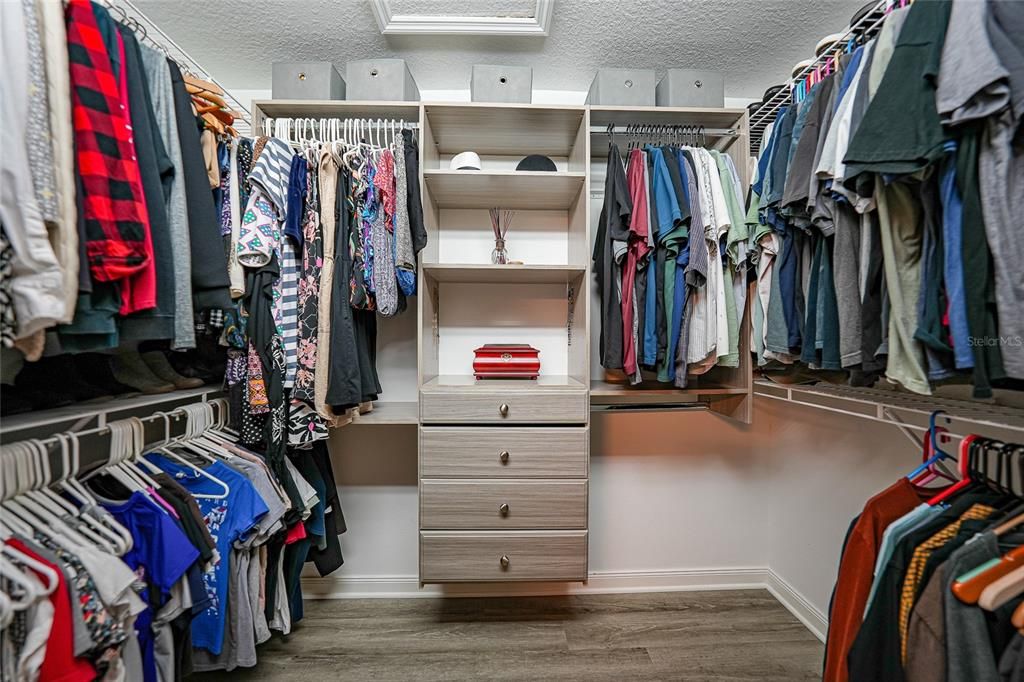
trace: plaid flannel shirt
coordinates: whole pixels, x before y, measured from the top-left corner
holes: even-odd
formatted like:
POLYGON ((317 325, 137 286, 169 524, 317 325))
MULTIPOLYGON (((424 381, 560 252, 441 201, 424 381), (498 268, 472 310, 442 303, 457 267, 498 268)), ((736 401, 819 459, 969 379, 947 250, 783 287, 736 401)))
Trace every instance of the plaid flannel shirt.
POLYGON ((149 227, 138 163, 133 151, 132 134, 125 104, 122 100, 118 75, 113 73, 113 67, 94 14, 90 0, 69 0, 66 7, 67 37, 69 55, 76 154, 82 186, 86 231, 86 251, 93 278, 98 281, 112 281, 125 278, 145 267, 151 256, 146 246, 149 227))

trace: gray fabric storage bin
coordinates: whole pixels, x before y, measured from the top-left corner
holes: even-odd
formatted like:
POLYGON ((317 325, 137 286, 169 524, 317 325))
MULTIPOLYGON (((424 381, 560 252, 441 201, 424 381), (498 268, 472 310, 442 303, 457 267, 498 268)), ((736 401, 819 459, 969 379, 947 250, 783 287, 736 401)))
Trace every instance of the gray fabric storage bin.
POLYGON ((404 59, 369 59, 346 62, 347 99, 357 101, 418 101, 420 97, 417 85, 404 59))
POLYGON ((346 83, 332 63, 328 62, 274 62, 272 66, 272 99, 324 100, 344 100, 346 95, 346 83))
POLYGON ((596 105, 646 106, 655 106, 655 70, 644 69, 605 68, 599 69, 591 85, 587 99, 587 104, 596 105))
POLYGON ((724 76, 719 72, 689 69, 669 68, 665 77, 659 81, 656 90, 656 102, 658 106, 721 108, 725 106, 724 89, 724 76))
POLYGON ((532 67, 521 66, 473 65, 471 80, 471 98, 472 102, 532 103, 532 67))

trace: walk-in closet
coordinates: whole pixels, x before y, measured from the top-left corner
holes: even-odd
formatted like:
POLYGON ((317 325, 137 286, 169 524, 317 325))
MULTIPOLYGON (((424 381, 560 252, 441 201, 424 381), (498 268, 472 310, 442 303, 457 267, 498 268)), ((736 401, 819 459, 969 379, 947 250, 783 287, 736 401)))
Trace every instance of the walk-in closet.
POLYGON ((0 681, 355 680, 822 680, 826 682, 1024 682, 1024 238, 1017 217, 1024 208, 1024 4, 1016 0, 690 0, 674 2, 571 0, 266 2, 170 0, 0 0, 0 681))

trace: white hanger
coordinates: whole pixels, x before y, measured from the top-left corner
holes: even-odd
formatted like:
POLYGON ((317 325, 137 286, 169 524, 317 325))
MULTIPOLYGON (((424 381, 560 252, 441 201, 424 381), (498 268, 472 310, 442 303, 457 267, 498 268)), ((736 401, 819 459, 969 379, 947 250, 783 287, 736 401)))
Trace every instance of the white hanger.
MULTIPOLYGON (((73 498, 79 500, 83 506, 98 506, 97 502, 85 488, 73 478, 79 471, 79 446, 77 435, 68 433, 56 435, 60 444, 64 474, 58 481, 58 485, 73 498)), ((105 515, 102 519, 80 509, 75 509, 78 518, 110 542, 114 554, 121 557, 132 547, 133 543, 130 532, 111 516, 105 515)))
MULTIPOLYGON (((39 581, 23 572, 18 566, 4 556, 0 556, 0 575, 13 584, 21 588, 23 599, 10 599, 10 607, 12 611, 23 611, 30 607, 34 602, 45 594, 45 588, 39 581)), ((6 553, 9 549, 0 549, 0 552, 6 553)))
MULTIPOLYGON (((52 475, 48 452, 40 441, 33 439, 24 442, 30 451, 31 457, 37 462, 43 473, 40 489, 25 492, 21 499, 30 500, 39 505, 40 510, 44 510, 49 515, 59 520, 62 527, 70 529, 79 536, 108 553, 115 553, 115 547, 108 539, 100 535, 88 525, 74 526, 66 522, 67 517, 79 518, 78 510, 71 503, 57 495, 47 487, 56 482, 52 475)), ((62 476, 66 475, 68 467, 67 453, 62 451, 62 476)))
MULTIPOLYGON (((226 483, 193 464, 173 451, 167 446, 158 449, 157 451, 185 466, 219 486, 224 492, 220 494, 212 494, 192 493, 193 497, 203 499, 223 499, 227 497, 230 492, 230 488, 226 483)), ((162 412, 158 415, 165 420, 165 441, 169 444, 177 442, 170 438, 170 416, 162 412)), ((186 436, 191 437, 190 423, 186 422, 186 436)))

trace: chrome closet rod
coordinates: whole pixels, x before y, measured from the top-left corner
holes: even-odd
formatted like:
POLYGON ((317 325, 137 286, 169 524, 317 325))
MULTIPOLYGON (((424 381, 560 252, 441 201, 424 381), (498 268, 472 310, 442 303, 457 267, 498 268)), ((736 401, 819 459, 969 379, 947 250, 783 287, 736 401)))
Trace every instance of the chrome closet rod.
POLYGON ((590 126, 589 130, 590 134, 605 134, 609 133, 627 135, 635 133, 641 137, 648 136, 667 136, 676 133, 683 135, 690 133, 702 134, 709 137, 737 137, 741 134, 734 128, 708 128, 697 125, 669 124, 644 124, 638 123, 633 131, 632 126, 616 125, 611 127, 607 126, 590 126), (645 127, 653 128, 653 132, 644 132, 645 127))

